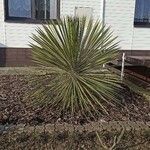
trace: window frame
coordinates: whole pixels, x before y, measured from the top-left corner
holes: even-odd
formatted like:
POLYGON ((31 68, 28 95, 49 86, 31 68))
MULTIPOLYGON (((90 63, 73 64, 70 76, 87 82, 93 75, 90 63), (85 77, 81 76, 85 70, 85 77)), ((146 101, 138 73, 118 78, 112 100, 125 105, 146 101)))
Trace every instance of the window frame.
MULTIPOLYGON (((22 23, 39 23, 40 24, 45 23, 49 20, 54 20, 54 21, 57 19, 43 19, 39 20, 30 18, 20 17, 13 17, 9 16, 9 9, 8 0, 2 0, 4 1, 4 5, 5 13, 4 12, 5 18, 5 22, 9 22, 22 23)), ((59 20, 60 16, 60 0, 57 0, 57 5, 58 3, 57 8, 57 17, 59 20)))
POLYGON ((134 17, 134 27, 150 27, 150 22, 143 22, 145 21, 141 22, 139 21, 140 22, 136 21, 135 15, 136 11, 136 8, 138 4, 137 5, 137 0, 135 0, 135 4, 134 17))

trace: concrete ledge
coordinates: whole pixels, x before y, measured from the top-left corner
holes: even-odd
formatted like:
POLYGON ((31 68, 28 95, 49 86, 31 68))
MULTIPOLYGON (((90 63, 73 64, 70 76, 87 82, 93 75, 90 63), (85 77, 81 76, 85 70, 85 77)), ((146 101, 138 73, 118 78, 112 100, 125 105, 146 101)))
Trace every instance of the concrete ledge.
POLYGON ((150 67, 150 56, 127 56, 126 59, 127 62, 138 66, 138 65, 150 67))

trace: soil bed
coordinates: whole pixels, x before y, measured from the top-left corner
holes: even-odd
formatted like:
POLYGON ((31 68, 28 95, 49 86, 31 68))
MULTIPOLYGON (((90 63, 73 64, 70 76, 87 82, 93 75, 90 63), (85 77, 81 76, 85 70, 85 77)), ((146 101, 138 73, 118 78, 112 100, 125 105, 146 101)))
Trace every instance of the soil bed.
MULTIPOLYGON (((61 114, 56 110, 52 110, 49 106, 45 107, 27 107, 26 103, 23 100, 25 93, 29 91, 31 87, 28 84, 28 83, 23 75, 1 75, 0 78, 0 124, 7 124, 5 123, 12 124, 18 124, 22 123, 29 124, 36 124, 53 123, 57 122, 58 123, 63 123, 84 124, 88 122, 84 118, 79 115, 73 117, 68 114, 63 115, 61 114)), ((141 96, 137 94, 133 93, 131 93, 128 89, 123 93, 126 95, 125 102, 125 106, 126 107, 122 108, 119 106, 113 107, 107 106, 107 109, 110 115, 104 115, 104 114, 97 117, 97 120, 104 122, 115 121, 141 121, 146 122, 150 121, 150 104, 148 100, 146 100, 141 96)), ((90 121, 94 121, 90 118, 89 119, 90 121)))

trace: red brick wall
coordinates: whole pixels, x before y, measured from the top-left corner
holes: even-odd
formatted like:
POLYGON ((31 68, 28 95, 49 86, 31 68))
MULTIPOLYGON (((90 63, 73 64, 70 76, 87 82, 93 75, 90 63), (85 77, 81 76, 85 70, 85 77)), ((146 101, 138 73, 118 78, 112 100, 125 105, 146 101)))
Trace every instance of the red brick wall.
MULTIPOLYGON (((13 67, 18 67, 29 66, 33 66, 33 64, 31 58, 31 49, 29 48, 0 48, 0 66, 13 67)), ((120 55, 123 53, 121 52, 126 52, 126 55, 139 56, 150 56, 150 51, 143 51, 145 50, 139 51, 135 50, 129 51, 129 50, 127 51, 120 51, 120 55)))
POLYGON ((31 56, 31 49, 27 48, 0 48, 0 66, 15 67, 30 66, 32 65, 31 56))

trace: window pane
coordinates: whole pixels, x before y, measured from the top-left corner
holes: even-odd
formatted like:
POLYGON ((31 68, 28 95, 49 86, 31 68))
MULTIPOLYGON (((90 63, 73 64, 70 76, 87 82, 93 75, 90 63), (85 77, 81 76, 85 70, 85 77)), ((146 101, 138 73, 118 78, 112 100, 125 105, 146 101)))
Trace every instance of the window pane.
POLYGON ((136 0, 136 4, 135 15, 135 22, 150 22, 150 0, 136 0))
POLYGON ((50 0, 50 18, 52 19, 56 19, 57 17, 57 9, 58 3, 57 5, 57 0, 50 0))
POLYGON ((46 0, 46 19, 56 19, 57 17, 57 0, 46 0))
POLYGON ((35 10, 36 14, 35 12, 36 15, 35 18, 38 19, 56 19, 57 17, 57 0, 35 0, 35 4, 36 8, 35 7, 36 11, 35 10))
POLYGON ((36 16, 35 18, 38 19, 44 19, 45 17, 45 0, 35 0, 35 4, 36 16))
POLYGON ((35 20, 52 19, 56 19, 57 17, 57 0, 8 0, 8 16, 11 17, 27 18, 35 20))
POLYGON ((46 0, 46 18, 49 19, 50 19, 50 0, 46 0))
POLYGON ((31 18, 31 0, 10 0, 8 1, 9 9, 9 16, 14 17, 18 17, 31 18))

